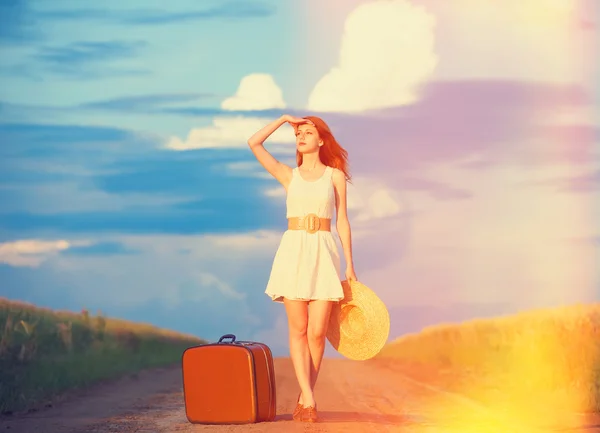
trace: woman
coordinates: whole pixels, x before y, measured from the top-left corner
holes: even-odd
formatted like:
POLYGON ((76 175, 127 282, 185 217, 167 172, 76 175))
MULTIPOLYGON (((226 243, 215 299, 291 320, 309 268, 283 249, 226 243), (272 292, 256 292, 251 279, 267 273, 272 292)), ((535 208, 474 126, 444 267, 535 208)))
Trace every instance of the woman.
POLYGON ((288 319, 290 354, 301 391, 293 415, 294 420, 313 422, 317 420, 317 407, 313 392, 323 356, 328 322, 332 304, 344 298, 340 277, 340 258, 335 241, 330 230, 334 207, 337 215, 336 228, 342 244, 347 266, 345 274, 346 279, 356 279, 352 258, 351 231, 347 215, 346 192, 346 182, 350 180, 347 161, 347 151, 338 144, 326 123, 320 118, 311 116, 300 118, 284 115, 255 133, 247 142, 259 163, 285 188, 288 225, 274 259, 270 276, 265 293, 276 302, 284 303, 288 319), (292 168, 274 158, 263 146, 263 142, 284 123, 291 124, 296 135, 296 155, 297 167, 292 168))

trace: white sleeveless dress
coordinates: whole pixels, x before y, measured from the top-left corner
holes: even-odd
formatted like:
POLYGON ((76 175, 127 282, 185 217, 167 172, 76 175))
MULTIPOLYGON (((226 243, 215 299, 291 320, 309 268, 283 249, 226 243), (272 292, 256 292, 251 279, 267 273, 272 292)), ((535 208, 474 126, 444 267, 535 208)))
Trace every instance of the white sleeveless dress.
MULTIPOLYGON (((344 296, 340 276, 340 258, 337 245, 331 231, 318 231, 311 234, 304 230, 285 230, 278 249, 275 255, 269 280, 265 292, 274 302, 283 302, 284 297, 293 300, 321 300, 340 301, 344 296)), ((286 202, 286 218, 301 217, 313 212, 321 218, 331 218, 333 227, 333 215, 335 211, 335 193, 332 177, 334 168, 327 166, 322 176, 317 181, 307 181, 303 179, 297 167, 293 169, 291 182, 288 187, 286 202)))

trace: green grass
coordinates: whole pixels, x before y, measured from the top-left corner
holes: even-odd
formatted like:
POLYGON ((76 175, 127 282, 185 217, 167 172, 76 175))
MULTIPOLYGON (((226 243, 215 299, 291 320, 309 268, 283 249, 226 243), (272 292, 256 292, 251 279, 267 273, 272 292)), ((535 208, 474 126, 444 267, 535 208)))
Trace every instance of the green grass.
POLYGON ((550 416, 556 411, 585 412, 600 412, 600 304, 591 304, 530 311, 510 316, 469 321, 459 324, 447 324, 426 328, 422 332, 402 337, 384 347, 378 358, 387 362, 414 366, 414 371, 430 371, 432 376, 440 373, 438 379, 443 386, 452 391, 465 395, 490 406, 511 410, 539 407, 550 416))
POLYGON ((80 313, 64 311, 55 311, 26 303, 0 298, 0 413, 26 410, 40 405, 57 394, 75 388, 86 386, 105 379, 111 379, 148 368, 170 365, 178 363, 185 348, 206 342, 200 338, 158 328, 151 325, 109 318, 100 315, 92 316, 85 310, 80 313))

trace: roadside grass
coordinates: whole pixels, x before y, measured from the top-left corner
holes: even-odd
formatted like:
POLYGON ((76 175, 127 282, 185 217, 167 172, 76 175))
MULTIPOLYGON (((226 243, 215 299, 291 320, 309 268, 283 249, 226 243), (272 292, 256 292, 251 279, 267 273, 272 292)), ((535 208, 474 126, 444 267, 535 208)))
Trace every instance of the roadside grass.
POLYGON ((559 413, 598 413, 600 409, 600 303, 534 310, 497 318, 473 320, 457 324, 442 324, 426 328, 419 333, 404 336, 386 345, 376 359, 392 365, 409 366, 408 371, 420 372, 422 381, 433 381, 446 390, 466 396, 498 412, 522 418, 541 417, 548 420, 559 413))
POLYGON ((102 380, 115 378, 144 369, 174 364, 180 361, 183 350, 190 346, 205 343, 201 338, 158 328, 151 325, 104 317, 101 313, 93 317, 86 309, 80 312, 58 311, 0 297, 0 413, 9 413, 27 410, 40 406, 56 395, 68 390, 89 385, 102 380))

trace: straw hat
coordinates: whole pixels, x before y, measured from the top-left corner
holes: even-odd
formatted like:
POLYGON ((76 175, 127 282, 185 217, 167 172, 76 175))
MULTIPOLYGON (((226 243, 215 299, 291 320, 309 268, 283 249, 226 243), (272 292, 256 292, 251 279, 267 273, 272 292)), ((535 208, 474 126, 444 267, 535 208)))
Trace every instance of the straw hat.
POLYGON ((385 305, 370 288, 357 281, 352 281, 343 280, 342 285, 345 298, 333 305, 327 333, 327 338, 333 347, 341 354, 347 358, 355 360, 365 360, 373 357, 378 354, 388 340, 390 326, 390 320, 388 311, 385 305))

